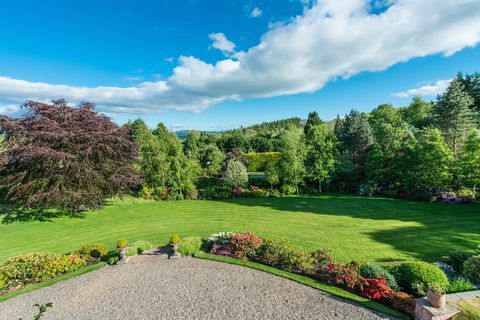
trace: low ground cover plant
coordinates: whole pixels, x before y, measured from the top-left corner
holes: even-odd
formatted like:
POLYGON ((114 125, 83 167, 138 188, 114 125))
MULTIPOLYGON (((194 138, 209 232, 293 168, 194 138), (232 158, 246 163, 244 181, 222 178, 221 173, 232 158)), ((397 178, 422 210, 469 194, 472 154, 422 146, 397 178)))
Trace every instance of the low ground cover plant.
POLYGON ((84 245, 74 252, 80 256, 85 259, 90 260, 90 262, 97 262, 101 260, 108 255, 109 250, 108 250, 107 246, 101 243, 97 243, 93 244, 88 244, 84 245))
POLYGON ((59 275, 75 271, 87 265, 87 261, 77 254, 70 254, 40 253, 31 253, 17 256, 7 260, 0 268, 0 292, 6 292, 18 289, 26 285, 49 280, 59 275))
POLYGON ((180 253, 184 256, 192 256, 198 251, 199 251, 202 245, 202 238, 200 237, 186 237, 181 241, 178 250, 179 254, 180 253))
POLYGON ((140 254, 147 250, 149 250, 153 248, 153 244, 147 241, 141 240, 140 240, 130 244, 129 244, 125 255, 128 256, 134 256, 132 255, 140 254))

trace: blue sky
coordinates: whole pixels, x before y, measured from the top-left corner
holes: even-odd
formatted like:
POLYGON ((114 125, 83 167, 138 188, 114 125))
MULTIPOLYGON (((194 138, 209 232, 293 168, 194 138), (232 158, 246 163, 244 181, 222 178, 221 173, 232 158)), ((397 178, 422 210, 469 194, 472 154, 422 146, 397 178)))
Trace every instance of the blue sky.
POLYGON ((296 0, 216 1, 193 0, 109 1, 0 1, 0 113, 17 115, 20 102, 26 99, 46 100, 62 96, 71 101, 89 100, 98 104, 98 109, 106 113, 119 123, 141 116, 153 127, 160 120, 172 129, 191 129, 214 130, 295 116, 304 117, 315 109, 323 119, 332 119, 338 114, 346 114, 352 107, 368 112, 380 103, 391 103, 400 107, 407 104, 415 93, 430 101, 443 90, 446 82, 459 71, 468 73, 480 71, 480 9, 478 0, 464 0, 460 6, 446 0, 424 0, 422 5, 412 0, 380 1, 344 0, 341 5, 333 0, 307 1, 296 0))

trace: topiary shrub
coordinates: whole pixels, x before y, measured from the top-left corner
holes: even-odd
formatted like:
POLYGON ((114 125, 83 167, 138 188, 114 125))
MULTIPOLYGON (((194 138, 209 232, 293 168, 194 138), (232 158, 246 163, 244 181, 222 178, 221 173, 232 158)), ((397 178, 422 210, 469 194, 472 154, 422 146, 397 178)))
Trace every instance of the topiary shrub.
POLYGON ((463 266, 463 272, 464 276, 468 278, 469 280, 478 285, 480 285, 480 256, 472 256, 474 257, 470 257, 467 261, 466 260, 463 266))
POLYGON ((90 260, 98 261, 105 257, 108 253, 108 249, 105 244, 99 243, 95 243, 97 244, 88 244, 84 245, 78 249, 75 253, 90 260))
POLYGON ((399 287, 393 275, 385 269, 383 267, 376 265, 364 265, 360 267, 359 271, 361 275, 365 278, 372 279, 384 278, 386 280, 386 284, 394 291, 398 291, 399 287))
POLYGON ((178 251, 180 253, 184 256, 192 256, 198 251, 199 251, 202 245, 202 238, 200 237, 187 237, 182 240, 182 241, 179 246, 178 251))
POLYGON ((262 243, 253 258, 254 260, 263 264, 282 269, 286 271, 300 273, 302 274, 312 270, 315 268, 315 260, 310 254, 300 249, 291 246, 286 242, 269 239, 265 239, 262 243))
POLYGON ((7 260, 1 268, 0 266, 0 277, 4 282, 4 288, 10 288, 21 287, 28 284, 49 280, 58 275, 70 272, 77 270, 86 265, 86 261, 78 255, 74 254, 67 255, 52 253, 31 253, 28 254, 17 256, 7 260))
POLYGON ((468 251, 462 250, 451 250, 448 255, 449 260, 449 264, 454 268, 456 272, 461 273, 459 274, 463 273, 463 266, 464 262, 474 255, 473 253, 468 251))
POLYGON ((449 282, 445 273, 439 268, 433 264, 421 261, 414 262, 410 262, 399 265, 397 269, 397 283, 408 293, 418 296, 425 296, 430 286, 435 285, 444 288, 448 286, 449 282))
POLYGON ((179 243, 180 239, 180 237, 176 234, 175 234, 171 236, 170 240, 170 244, 175 244, 179 243))
POLYGON ((140 254, 147 250, 149 250, 154 247, 153 246, 150 242, 142 240, 140 240, 128 245, 128 247, 125 255, 128 256, 132 256, 138 254, 140 254))
POLYGON ((468 280, 464 278, 458 277, 459 278, 451 279, 449 284, 446 289, 447 293, 453 293, 469 291, 477 289, 475 285, 468 280))

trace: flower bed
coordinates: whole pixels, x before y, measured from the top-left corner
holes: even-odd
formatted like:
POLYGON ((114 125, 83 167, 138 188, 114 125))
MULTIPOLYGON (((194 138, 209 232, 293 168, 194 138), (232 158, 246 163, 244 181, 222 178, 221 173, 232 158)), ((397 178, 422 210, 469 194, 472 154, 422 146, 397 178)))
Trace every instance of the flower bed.
MULTIPOLYGON (((330 250, 324 247, 313 252, 308 252, 291 246, 285 241, 260 238, 249 232, 239 233, 222 232, 212 235, 208 240, 209 253, 257 262, 286 271, 307 276, 314 279, 334 285, 413 316, 415 307, 415 296, 422 296, 430 286, 440 286, 447 289, 451 280, 458 287, 466 281, 469 286, 473 285, 466 280, 459 281, 456 273, 454 278, 447 277, 446 271, 453 269, 445 263, 441 264, 434 264, 418 261, 395 264, 383 267, 378 265, 364 265, 360 266, 356 263, 337 263, 330 250)), ((471 259, 467 265, 470 273, 477 268, 477 260, 471 259)))

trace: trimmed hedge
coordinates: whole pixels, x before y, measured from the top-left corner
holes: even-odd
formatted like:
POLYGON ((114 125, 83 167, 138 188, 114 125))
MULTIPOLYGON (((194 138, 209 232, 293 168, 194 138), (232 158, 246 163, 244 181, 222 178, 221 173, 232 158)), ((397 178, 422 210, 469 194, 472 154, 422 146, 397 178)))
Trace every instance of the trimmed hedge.
POLYGON ((466 260, 463 266, 463 270, 464 276, 466 276, 469 280, 478 285, 480 285, 480 256, 473 256, 466 260))
POLYGON ((415 262, 410 262, 399 265, 396 271, 396 279, 399 285, 408 293, 418 296, 425 296, 430 286, 437 285, 447 289, 449 282, 445 272, 433 264, 421 261, 417 261, 415 262))
POLYGON ((271 163, 273 164, 278 162, 281 156, 281 152, 265 152, 261 153, 251 153, 243 154, 247 162, 247 168, 248 172, 262 172, 266 170, 267 164, 271 163))

